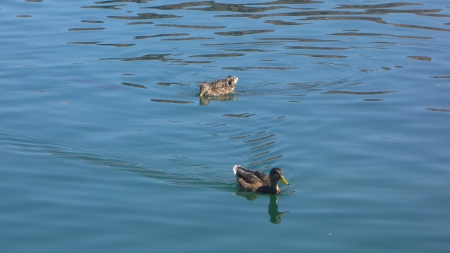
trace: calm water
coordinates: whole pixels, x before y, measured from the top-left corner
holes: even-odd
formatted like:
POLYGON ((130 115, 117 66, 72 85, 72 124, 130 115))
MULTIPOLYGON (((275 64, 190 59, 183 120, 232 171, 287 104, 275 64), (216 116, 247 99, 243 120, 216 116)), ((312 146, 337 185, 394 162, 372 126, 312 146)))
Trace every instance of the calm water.
POLYGON ((443 0, 421 2, 280 0, 274 1, 203 1, 123 0, 101 1, 3 0, 0 4, 1 59, 0 64, 0 252, 270 252, 450 252, 450 53, 450 4, 443 0), (232 169, 234 163, 267 172, 274 166, 280 167, 292 185, 283 187, 280 197, 240 193, 235 187, 232 169), (198 100, 198 84, 229 76, 239 76, 235 93, 217 100, 198 100))

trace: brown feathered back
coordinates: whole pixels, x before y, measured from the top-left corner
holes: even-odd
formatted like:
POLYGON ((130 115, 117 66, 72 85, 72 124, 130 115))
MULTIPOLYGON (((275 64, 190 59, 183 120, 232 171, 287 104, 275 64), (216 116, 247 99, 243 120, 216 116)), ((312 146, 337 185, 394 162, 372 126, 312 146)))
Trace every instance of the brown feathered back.
POLYGON ((234 76, 229 76, 226 78, 221 79, 208 83, 202 83, 200 86, 200 96, 218 96, 226 94, 231 92, 234 91, 236 83, 237 83, 238 79, 238 77, 234 76))

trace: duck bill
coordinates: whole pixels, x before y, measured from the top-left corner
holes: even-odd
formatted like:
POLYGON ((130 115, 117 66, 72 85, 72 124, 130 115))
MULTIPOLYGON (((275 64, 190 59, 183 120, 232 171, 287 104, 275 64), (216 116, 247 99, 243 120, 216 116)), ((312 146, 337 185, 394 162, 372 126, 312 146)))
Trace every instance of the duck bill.
POLYGON ((284 184, 289 185, 289 182, 282 176, 280 179, 280 181, 284 184))

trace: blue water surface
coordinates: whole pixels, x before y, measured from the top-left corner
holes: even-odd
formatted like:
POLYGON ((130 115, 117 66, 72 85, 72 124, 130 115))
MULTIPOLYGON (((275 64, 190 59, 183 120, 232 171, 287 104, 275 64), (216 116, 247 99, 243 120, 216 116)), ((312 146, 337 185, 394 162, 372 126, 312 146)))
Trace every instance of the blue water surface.
POLYGON ((284 252, 450 252, 450 246, 450 98, 450 76, 448 47, 450 40, 450 5, 445 1, 422 2, 277 0, 273 1, 202 1, 122 0, 100 1, 7 0, 0 3, 0 47, 2 54, 0 65, 0 252, 284 252), (273 167, 280 167, 291 185, 280 185, 282 194, 274 196, 240 192, 236 187, 232 169, 235 164, 267 173, 273 167), (220 97, 199 98, 199 84, 229 76, 240 77, 234 93, 220 97))

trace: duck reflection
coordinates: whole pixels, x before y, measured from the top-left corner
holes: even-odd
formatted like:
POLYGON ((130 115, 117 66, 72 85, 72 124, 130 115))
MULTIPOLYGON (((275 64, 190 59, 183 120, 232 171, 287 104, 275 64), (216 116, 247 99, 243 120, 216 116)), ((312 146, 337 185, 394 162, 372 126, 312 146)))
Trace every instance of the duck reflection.
MULTIPOLYGON (((270 201, 268 207, 268 213, 270 217, 270 222, 274 224, 278 224, 281 223, 281 216, 290 212, 286 211, 287 212, 279 212, 278 209, 278 201, 279 195, 270 195, 270 201)), ((250 192, 235 192, 235 195, 241 196, 246 198, 248 201, 252 201, 262 195, 256 193, 250 192)))
POLYGON ((199 99, 200 102, 199 103, 200 105, 205 106, 209 104, 210 102, 210 100, 224 101, 233 100, 237 100, 237 98, 235 94, 225 94, 227 95, 215 96, 200 96, 199 99))
POLYGON ((270 216, 270 222, 277 224, 281 223, 281 216, 287 213, 289 213, 288 211, 284 212, 279 212, 278 209, 278 203, 277 205, 278 199, 278 195, 270 195, 270 202, 268 208, 268 213, 270 216))

